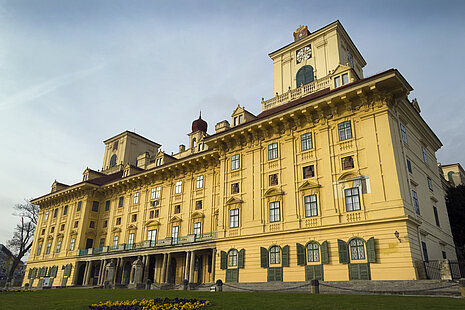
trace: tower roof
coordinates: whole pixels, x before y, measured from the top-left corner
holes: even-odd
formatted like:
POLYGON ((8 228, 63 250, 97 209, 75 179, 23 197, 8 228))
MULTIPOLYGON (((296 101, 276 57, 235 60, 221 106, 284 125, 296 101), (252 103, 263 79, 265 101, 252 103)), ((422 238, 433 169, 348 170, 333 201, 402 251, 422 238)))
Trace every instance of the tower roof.
POLYGON ((208 126, 207 122, 202 119, 200 114, 198 119, 193 121, 192 124, 192 132, 201 131, 205 133, 207 132, 207 128, 208 126))

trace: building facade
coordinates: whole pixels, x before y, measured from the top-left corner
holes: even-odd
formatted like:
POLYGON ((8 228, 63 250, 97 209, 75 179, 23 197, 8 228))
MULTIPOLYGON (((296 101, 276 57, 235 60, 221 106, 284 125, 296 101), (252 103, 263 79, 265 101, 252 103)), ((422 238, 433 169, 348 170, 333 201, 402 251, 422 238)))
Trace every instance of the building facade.
POLYGON ((169 155, 159 151, 159 144, 128 131, 106 140, 102 171, 86 169, 81 182, 70 186, 55 182, 50 193, 33 200, 40 208, 39 219, 24 283, 35 287, 52 280, 52 286, 97 285, 136 287, 148 281, 155 287, 179 284, 186 280, 192 284, 211 283, 219 279, 228 282, 247 282, 368 279, 377 280, 409 280, 421 278, 419 263, 431 259, 456 259, 435 152, 442 146, 440 141, 421 117, 418 102, 407 98, 412 88, 397 70, 391 69, 369 77, 363 77, 364 59, 340 23, 336 21, 312 33, 303 25, 294 34, 294 42, 268 55, 274 63, 274 98, 262 101, 262 112, 256 116, 239 105, 233 112, 231 122, 223 121, 216 124, 214 134, 207 134, 207 123, 200 118, 193 122, 188 147, 180 145, 178 154, 169 155))

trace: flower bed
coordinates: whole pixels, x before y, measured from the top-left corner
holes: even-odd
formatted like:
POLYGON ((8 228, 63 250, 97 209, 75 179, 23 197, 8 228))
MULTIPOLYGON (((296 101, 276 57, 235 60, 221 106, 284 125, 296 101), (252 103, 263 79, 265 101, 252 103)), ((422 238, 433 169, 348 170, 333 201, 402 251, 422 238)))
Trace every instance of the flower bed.
POLYGON ((155 298, 157 299, 152 299, 117 301, 112 302, 112 301, 101 302, 98 304, 93 304, 88 308, 95 310, 135 310, 139 309, 150 310, 190 310, 199 309, 204 307, 210 304, 210 302, 205 300, 189 299, 180 299, 176 298, 172 299, 166 298, 155 298))
POLYGON ((12 293, 21 292, 32 292, 36 290, 22 289, 0 289, 0 293, 7 293, 14 292, 12 293))

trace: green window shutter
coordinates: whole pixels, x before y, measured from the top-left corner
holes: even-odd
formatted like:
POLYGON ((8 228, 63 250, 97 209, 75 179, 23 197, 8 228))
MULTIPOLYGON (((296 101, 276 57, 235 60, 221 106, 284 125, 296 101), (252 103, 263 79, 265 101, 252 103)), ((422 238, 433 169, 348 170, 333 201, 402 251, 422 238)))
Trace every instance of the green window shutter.
POLYGON ((267 249, 262 247, 260 249, 260 255, 261 267, 263 268, 267 268, 269 264, 269 253, 267 249))
POLYGON ((297 253, 297 264, 300 266, 302 266, 306 265, 305 248, 302 244, 296 243, 297 253))
POLYGON ((287 245, 283 247, 282 254, 282 266, 285 267, 289 267, 289 246, 287 245))
POLYGON ((359 265, 361 264, 350 264, 348 265, 349 269, 349 280, 359 280, 360 278, 360 270, 359 265))
POLYGON ((56 277, 57 276, 58 266, 54 266, 52 269, 51 275, 52 277, 56 277))
POLYGON ((360 275, 360 279, 363 280, 369 280, 371 279, 370 268, 370 264, 368 263, 362 263, 364 264, 359 264, 360 275))
POLYGON ((220 267, 222 270, 227 269, 227 253, 225 251, 221 251, 221 265, 220 267))
POLYGON ((241 249, 238 254, 238 268, 244 268, 245 249, 241 249))
POLYGON ((314 272, 313 265, 309 265, 305 266, 305 281, 309 281, 313 279, 314 279, 314 272))
POLYGON ((339 262, 345 264, 349 263, 348 248, 348 246, 346 242, 342 240, 338 239, 338 246, 339 258, 339 262))
POLYGON ((267 280, 268 282, 275 281, 275 268, 268 268, 267 273, 267 280))
POLYGON ((321 260, 322 264, 329 264, 329 258, 328 243, 329 242, 325 241, 321 244, 320 248, 321 250, 321 260))
POLYGON ((372 237, 366 242, 367 256, 367 261, 371 263, 376 263, 376 256, 375 245, 375 241, 373 237, 372 237))
POLYGON ((314 265, 314 273, 315 279, 322 281, 324 280, 323 264, 319 265, 314 265))

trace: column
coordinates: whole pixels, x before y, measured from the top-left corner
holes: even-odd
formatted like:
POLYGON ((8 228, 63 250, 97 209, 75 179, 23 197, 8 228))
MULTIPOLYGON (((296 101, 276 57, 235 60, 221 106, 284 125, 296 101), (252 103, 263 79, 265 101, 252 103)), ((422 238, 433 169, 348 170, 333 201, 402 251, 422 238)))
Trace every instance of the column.
POLYGON ((116 283, 118 272, 121 259, 122 258, 118 258, 117 261, 115 271, 113 283, 114 286, 116 283))
POLYGON ((163 258, 162 269, 161 283, 165 283, 166 271, 167 255, 167 253, 165 253, 163 258))
POLYGON ((73 274, 73 278, 71 284, 72 286, 76 285, 77 277, 78 279, 79 268, 79 264, 77 261, 74 265, 74 268, 72 270, 74 269, 73 274))
POLYGON ((154 267, 154 273, 153 273, 154 275, 152 281, 153 279, 152 283, 155 283, 156 282, 157 272, 157 255, 154 255, 154 264, 153 269, 154 267))
POLYGON ((216 255, 217 251, 215 247, 213 250, 212 248, 212 258, 211 267, 212 265, 211 274, 211 282, 215 283, 215 275, 216 255))
POLYGON ((85 283, 84 285, 88 286, 89 284, 91 274, 92 262, 93 261, 89 261, 88 263, 85 279, 85 283))
POLYGON ((164 282, 167 283, 169 278, 170 269, 171 261, 171 253, 168 253, 167 258, 166 268, 166 272, 164 282))
POLYGON ((188 281, 189 277, 189 262, 190 252, 188 251, 186 251, 185 264, 185 266, 184 279, 188 281))
POLYGON ((151 256, 148 255, 144 256, 144 268, 143 283, 146 283, 148 279, 149 270, 150 266, 150 257, 151 256))
POLYGON ((105 260, 101 260, 100 265, 99 271, 99 275, 97 284, 100 285, 102 284, 103 275, 104 271, 105 260))
POLYGON ((194 280, 194 273, 195 255, 195 251, 191 251, 190 258, 190 268, 189 272, 190 274, 189 279, 189 283, 195 283, 194 280))

